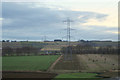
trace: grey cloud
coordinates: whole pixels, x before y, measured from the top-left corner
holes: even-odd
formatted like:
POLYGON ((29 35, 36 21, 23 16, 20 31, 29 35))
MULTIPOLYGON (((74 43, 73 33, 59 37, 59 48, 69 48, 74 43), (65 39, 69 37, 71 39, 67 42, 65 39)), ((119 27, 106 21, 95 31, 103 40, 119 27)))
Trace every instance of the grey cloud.
MULTIPOLYGON (((29 37, 29 39, 40 39, 42 38, 41 35, 48 35, 49 37, 49 39, 58 38, 64 36, 65 36, 66 32, 61 29, 66 29, 66 24, 63 23, 64 20, 68 17, 69 17, 74 21, 73 26, 79 26, 75 24, 78 22, 79 23, 83 23, 87 22, 88 19, 95 18, 98 20, 104 18, 108 16, 109 15, 103 14, 92 12, 75 11, 65 10, 60 10, 52 9, 44 7, 31 8, 32 4, 25 3, 21 4, 13 3, 5 2, 7 3, 3 3, 2 9, 3 19, 4 17, 3 24, 3 38, 13 38, 22 39, 26 39, 26 37, 29 37), (10 22, 12 23, 7 23, 7 19, 12 21, 10 22), (80 16, 82 16, 81 18, 77 18, 80 16), (26 33, 27 35, 27 36, 25 35, 26 33), (32 36, 31 34, 32 32, 32 36)), ((84 30, 81 26, 77 31, 78 35, 82 33, 83 34, 87 37, 87 35, 89 39, 90 34, 86 34, 90 32, 91 32, 91 37, 92 36, 98 37, 98 35, 93 33, 92 32, 97 30, 96 27, 96 26, 88 26, 92 28, 92 31, 88 30, 84 30)), ((116 30, 115 28, 111 29, 112 28, 101 27, 97 27, 98 28, 102 31, 105 30, 111 30, 115 29, 116 30)), ((101 34, 100 31, 97 33, 101 34)), ((79 37, 80 36, 74 35, 75 36, 79 37)), ((106 36, 108 35, 107 33, 106 36)))

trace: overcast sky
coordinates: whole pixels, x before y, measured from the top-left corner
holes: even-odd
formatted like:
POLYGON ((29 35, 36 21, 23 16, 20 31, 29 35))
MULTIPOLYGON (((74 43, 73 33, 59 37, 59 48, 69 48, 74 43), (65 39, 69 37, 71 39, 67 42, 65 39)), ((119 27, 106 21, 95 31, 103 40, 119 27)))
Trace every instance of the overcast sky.
POLYGON ((71 28, 75 30, 73 30, 71 32, 71 39, 74 40, 84 39, 87 40, 117 40, 118 32, 118 10, 117 12, 118 1, 116 0, 50 0, 52 1, 44 0, 38 0, 38 2, 25 2, 21 1, 21 2, 16 0, 17 2, 8 2, 8 0, 5 0, 2 4, 2 16, 0 19, 3 23, 2 32, 3 30, 3 39, 16 40, 44 40, 44 36, 46 36, 47 40, 62 39, 66 40, 66 23, 62 22, 65 20, 66 20, 68 16, 69 18, 74 21, 71 24, 71 28))

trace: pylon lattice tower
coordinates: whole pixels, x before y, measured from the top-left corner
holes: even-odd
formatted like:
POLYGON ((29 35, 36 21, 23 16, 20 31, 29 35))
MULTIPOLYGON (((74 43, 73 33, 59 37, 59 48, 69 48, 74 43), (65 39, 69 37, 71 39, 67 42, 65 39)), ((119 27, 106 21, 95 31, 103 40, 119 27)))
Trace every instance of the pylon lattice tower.
POLYGON ((63 21, 67 23, 67 42, 68 48, 67 46, 66 51, 64 55, 64 60, 72 60, 72 50, 70 42, 71 40, 71 22, 74 22, 68 18, 66 19, 68 20, 63 21))

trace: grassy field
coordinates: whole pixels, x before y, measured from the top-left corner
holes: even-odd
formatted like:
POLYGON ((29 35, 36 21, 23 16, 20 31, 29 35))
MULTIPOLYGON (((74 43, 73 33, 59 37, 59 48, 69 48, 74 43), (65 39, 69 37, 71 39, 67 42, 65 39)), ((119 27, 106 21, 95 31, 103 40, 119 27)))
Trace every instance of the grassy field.
POLYGON ((61 74, 55 77, 56 78, 96 78, 97 74, 93 73, 64 73, 66 74, 61 74))
POLYGON ((97 77, 97 74, 93 73, 67 73, 63 74, 60 74, 53 79, 54 80, 72 80, 76 79, 81 80, 102 80, 102 78, 97 77))
POLYGON ((46 71, 51 65, 59 56, 60 55, 47 55, 45 56, 15 56, 3 57, 2 60, 3 64, 2 62, 3 71, 46 71))

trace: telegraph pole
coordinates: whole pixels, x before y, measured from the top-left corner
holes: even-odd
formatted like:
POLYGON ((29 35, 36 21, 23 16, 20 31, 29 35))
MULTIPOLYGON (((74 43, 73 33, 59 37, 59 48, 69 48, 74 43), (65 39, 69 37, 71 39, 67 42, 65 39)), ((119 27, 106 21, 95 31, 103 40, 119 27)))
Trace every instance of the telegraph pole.
POLYGON ((68 20, 63 21, 67 23, 67 40, 68 44, 67 42, 68 45, 67 50, 66 50, 64 59, 67 60, 72 60, 72 51, 70 45, 71 33, 71 22, 74 22, 68 18, 66 19, 68 20))
MULTIPOLYGON (((45 47, 46 45, 46 35, 44 35, 44 45, 45 47)), ((46 50, 44 46, 44 54, 45 53, 46 55, 47 52, 47 48, 46 50)))
POLYGON ((46 41, 46 35, 44 35, 44 41, 46 41))

